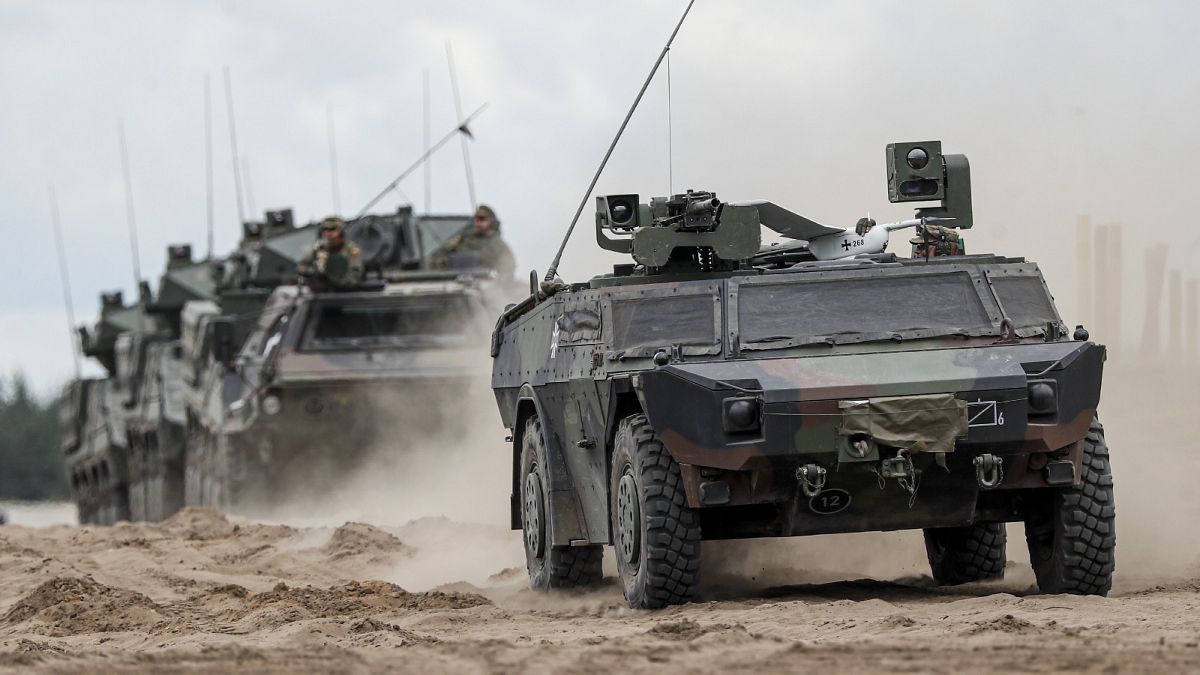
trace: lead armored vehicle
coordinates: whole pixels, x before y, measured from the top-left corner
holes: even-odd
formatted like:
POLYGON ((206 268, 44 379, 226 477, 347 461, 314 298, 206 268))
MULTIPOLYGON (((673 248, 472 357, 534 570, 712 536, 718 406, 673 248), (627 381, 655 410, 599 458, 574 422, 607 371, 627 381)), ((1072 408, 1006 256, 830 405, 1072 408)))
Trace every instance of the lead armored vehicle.
POLYGON ((923 529, 934 579, 947 585, 999 577, 1005 568, 1005 522, 1023 521, 1038 586, 1047 593, 1106 594, 1114 567, 1114 505, 1108 451, 1097 415, 1105 350, 1080 327, 1069 333, 1036 264, 1022 258, 966 253, 958 232, 972 226, 969 167, 962 155, 942 155, 938 141, 887 146, 890 201, 935 201, 910 220, 884 226, 865 219, 847 230, 823 226, 769 202, 724 202, 711 193, 694 192, 642 202, 636 194, 598 197, 595 230, 600 247, 631 254, 633 261, 583 283, 532 283, 530 298, 504 312, 492 337, 493 387, 504 423, 512 432, 512 527, 522 530, 531 585, 540 589, 583 585, 600 579, 602 547, 614 546, 623 593, 632 607, 652 608, 691 600, 699 582, 701 541, 905 529, 923 529), (912 259, 886 253, 886 232, 915 227, 912 259), (795 241, 763 247, 763 226, 795 241))

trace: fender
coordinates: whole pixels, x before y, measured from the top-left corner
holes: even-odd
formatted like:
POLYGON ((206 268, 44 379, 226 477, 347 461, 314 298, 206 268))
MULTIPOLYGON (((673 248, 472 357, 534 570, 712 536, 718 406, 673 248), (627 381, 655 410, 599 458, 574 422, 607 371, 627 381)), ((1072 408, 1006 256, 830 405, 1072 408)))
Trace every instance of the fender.
POLYGON ((520 458, 524 421, 519 412, 523 401, 532 403, 535 413, 541 422, 546 449, 546 460, 547 466, 545 470, 548 525, 548 537, 552 545, 568 545, 588 538, 588 530, 560 440, 560 427, 562 421, 548 416, 537 391, 527 382, 518 392, 514 414, 516 425, 513 431, 513 492, 510 498, 511 523, 514 530, 522 527, 520 497, 520 458))

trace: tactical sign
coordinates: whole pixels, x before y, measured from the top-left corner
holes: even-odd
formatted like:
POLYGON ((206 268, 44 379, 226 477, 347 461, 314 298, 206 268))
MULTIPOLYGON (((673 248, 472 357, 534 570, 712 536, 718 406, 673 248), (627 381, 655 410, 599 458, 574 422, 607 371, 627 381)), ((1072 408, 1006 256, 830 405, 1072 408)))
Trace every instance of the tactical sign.
POLYGON ((826 489, 810 498, 809 505, 810 510, 819 515, 832 515, 841 512, 849 506, 851 499, 850 494, 844 490, 840 489, 826 489))

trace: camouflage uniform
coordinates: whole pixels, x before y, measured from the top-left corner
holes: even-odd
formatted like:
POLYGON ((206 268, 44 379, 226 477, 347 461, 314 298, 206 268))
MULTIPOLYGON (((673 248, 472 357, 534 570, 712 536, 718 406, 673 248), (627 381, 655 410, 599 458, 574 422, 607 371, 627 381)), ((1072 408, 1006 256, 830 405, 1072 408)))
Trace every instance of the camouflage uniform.
MULTIPOLYGON (((323 240, 313 246, 298 263, 298 273, 303 278, 307 278, 307 283, 342 289, 353 288, 361 282, 364 272, 364 267, 359 248, 351 242, 344 240, 340 245, 332 246, 323 240)), ((341 220, 327 219, 322 224, 323 231, 329 227, 342 228, 341 220)))
POLYGON ((478 266, 495 270, 500 278, 511 278, 515 270, 515 261, 511 251, 499 233, 499 222, 491 208, 485 205, 479 205, 475 216, 485 216, 492 219, 494 224, 490 229, 484 232, 479 232, 471 228, 451 238, 444 247, 443 255, 438 258, 436 266, 444 268, 450 267, 449 254, 460 253, 475 254, 478 259, 478 266))
POLYGON ((917 235, 911 238, 910 242, 913 246, 911 255, 915 258, 919 258, 950 255, 960 255, 965 253, 965 247, 957 231, 938 225, 925 225, 923 234, 919 228, 917 235))

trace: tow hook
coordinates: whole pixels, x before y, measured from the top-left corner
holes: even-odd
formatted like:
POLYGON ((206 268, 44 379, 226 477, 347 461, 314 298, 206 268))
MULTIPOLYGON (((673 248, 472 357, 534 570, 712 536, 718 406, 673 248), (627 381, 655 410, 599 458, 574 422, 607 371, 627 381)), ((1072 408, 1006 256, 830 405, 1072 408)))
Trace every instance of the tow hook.
POLYGON ((895 457, 885 459, 881 461, 881 475, 885 478, 910 479, 915 476, 915 469, 911 457, 900 450, 895 457))
POLYGON ((993 489, 999 486, 1003 480, 1003 463, 1001 458, 990 453, 985 453, 974 458, 974 463, 976 471, 976 475, 979 486, 985 489, 993 489))
POLYGON ((813 497, 822 491, 826 484, 827 470, 824 468, 815 464, 808 464, 796 469, 796 478, 800 483, 804 495, 808 497, 813 497))

